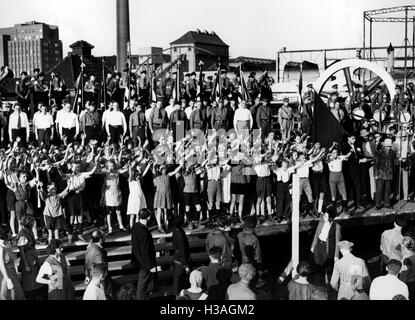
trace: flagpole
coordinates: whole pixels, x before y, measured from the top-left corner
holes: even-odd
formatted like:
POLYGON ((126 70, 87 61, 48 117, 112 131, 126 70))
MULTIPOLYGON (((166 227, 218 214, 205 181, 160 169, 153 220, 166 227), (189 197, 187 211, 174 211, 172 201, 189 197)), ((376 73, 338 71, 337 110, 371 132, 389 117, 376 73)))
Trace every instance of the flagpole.
POLYGON ((102 100, 104 103, 104 112, 107 108, 106 89, 106 85, 105 68, 105 58, 102 58, 102 92, 102 100))
POLYGON ((299 189, 300 187, 299 176, 297 170, 293 173, 292 188, 292 253, 293 271, 293 275, 297 274, 296 273, 296 269, 298 265, 299 261, 299 231, 300 233, 299 227, 300 223, 299 219, 300 211, 299 207, 300 199, 299 189))
POLYGON ((79 114, 84 105, 84 72, 84 68, 83 55, 81 55, 81 63, 82 61, 81 68, 81 101, 81 105, 80 109, 78 106, 77 110, 77 114, 79 114))
POLYGON ((180 88, 181 78, 180 73, 181 73, 180 69, 181 63, 181 59, 179 59, 177 63, 177 73, 176 86, 175 91, 176 89, 176 102, 179 103, 180 101, 181 95, 180 88))
POLYGON ((128 90, 128 102, 127 109, 130 105, 131 97, 131 47, 130 42, 127 42, 127 52, 128 56, 127 63, 128 64, 127 69, 127 86, 126 90, 128 90))

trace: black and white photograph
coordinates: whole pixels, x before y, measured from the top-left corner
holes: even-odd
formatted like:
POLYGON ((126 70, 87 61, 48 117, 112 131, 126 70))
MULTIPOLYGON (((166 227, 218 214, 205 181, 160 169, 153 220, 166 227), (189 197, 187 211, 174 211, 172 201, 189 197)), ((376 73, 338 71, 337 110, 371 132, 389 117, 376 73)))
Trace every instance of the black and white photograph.
POLYGON ((257 0, 151 0, 0 0, 0 300, 59 301, 106 300, 102 306, 125 300, 138 310, 152 304, 151 318, 255 317, 276 306, 300 300, 369 300, 364 305, 370 308, 371 300, 415 300, 415 4, 409 0, 257 0))

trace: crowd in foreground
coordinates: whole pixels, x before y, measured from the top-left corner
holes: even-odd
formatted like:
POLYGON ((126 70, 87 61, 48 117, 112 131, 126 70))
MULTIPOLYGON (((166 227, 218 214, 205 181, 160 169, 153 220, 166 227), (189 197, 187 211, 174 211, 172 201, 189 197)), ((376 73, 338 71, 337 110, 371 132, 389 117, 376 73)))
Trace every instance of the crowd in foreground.
MULTIPOLYGON (((178 105, 173 98, 165 105, 165 99, 151 102, 148 108, 134 98, 123 111, 114 100, 106 110, 97 110, 95 101, 87 101, 80 115, 73 112, 71 104, 63 99, 60 111, 40 102, 31 127, 26 113, 19 102, 1 114, 2 141, 6 146, 0 154, 0 208, 2 223, 1 267, 3 296, 31 299, 39 286, 48 285, 49 299, 72 299, 74 294, 68 271, 69 263, 62 254, 62 241, 84 240, 84 226, 103 227, 106 233, 112 233, 114 227, 132 234, 132 259, 139 271, 136 295, 139 300, 149 298, 157 269, 152 235, 146 227, 149 217, 155 217, 158 233, 172 232, 175 247, 174 278, 175 291, 182 298, 220 297, 225 298, 255 298, 254 285, 261 275, 261 251, 254 230, 257 223, 266 226, 290 221, 291 217, 291 193, 296 192, 305 197, 301 201, 301 217, 313 216, 322 220, 312 248, 314 262, 325 275, 325 282, 339 290, 339 298, 352 299, 348 270, 343 277, 342 271, 353 266, 353 275, 368 276, 363 260, 356 260, 350 252, 352 243, 341 241, 340 225, 333 222, 338 215, 356 214, 371 206, 391 208, 397 200, 409 201, 413 186, 413 134, 410 124, 389 127, 387 132, 378 131, 366 117, 356 121, 348 110, 366 106, 364 97, 354 96, 346 103, 333 91, 327 104, 337 121, 348 126, 348 133, 343 142, 325 146, 310 139, 314 91, 310 85, 301 112, 303 126, 294 129, 294 114, 288 99, 284 99, 274 124, 269 101, 254 97, 252 104, 229 95, 212 102, 202 96, 184 99, 178 105), (191 287, 182 291, 183 280, 190 271, 188 259, 188 242, 182 227, 192 230, 205 226, 216 228, 206 239, 206 250, 213 268, 192 271, 189 276, 191 287), (13 265, 14 260, 9 241, 19 248, 22 291, 13 265), (42 265, 37 256, 36 245, 44 244, 48 241, 50 255, 42 265), (236 241, 226 233, 231 228, 245 228, 236 241), (292 191, 292 176, 295 172, 299 177, 299 190, 292 191), (234 243, 238 243, 241 258, 237 263, 233 257, 234 243), (225 268, 223 282, 218 282, 218 270, 225 268), (349 207, 349 198, 353 198, 354 209, 349 207)), ((85 296, 115 298, 105 263, 96 263, 86 269, 88 288, 85 296), (104 283, 104 294, 101 290, 97 283, 104 283)), ((398 89, 390 105, 384 101, 369 104, 373 109, 387 107, 399 116, 411 108, 398 89)), ((397 259, 402 269, 397 274, 410 274, 414 239, 404 237, 401 246, 403 256, 397 259)), ((302 293, 308 290, 306 278, 310 266, 301 262, 296 273, 300 275, 287 286, 302 293)), ((94 250, 100 251, 103 236, 100 232, 93 235, 94 250)), ((398 263, 387 267, 396 271, 398 263)), ((413 280, 402 276, 410 286, 413 280)))
MULTIPOLYGON (((302 300, 413 300, 415 292, 415 241, 407 229, 407 222, 399 215, 395 216, 394 227, 382 233, 380 242, 381 254, 370 261, 366 261, 352 254, 354 243, 342 239, 341 227, 332 209, 320 217, 308 259, 299 262, 294 273, 292 260, 280 276, 266 274, 262 260, 262 250, 255 232, 256 219, 250 216, 245 219, 243 230, 233 238, 224 224, 220 224, 207 236, 205 249, 210 261, 208 265, 195 267, 192 263, 188 239, 183 229, 184 220, 182 216, 175 217, 172 233, 174 253, 173 292, 167 297, 179 300, 255 300, 259 299, 302 300)), ((0 226, 0 261, 1 279, 0 300, 75 300, 75 290, 70 275, 71 266, 63 251, 62 241, 55 239, 51 240, 47 248, 48 254, 40 259, 36 249, 32 230, 33 218, 24 215, 18 241, 20 254, 19 277, 15 265, 16 256, 10 246, 7 230, 0 226)), ((157 263, 153 237, 147 225, 152 212, 147 209, 140 209, 139 220, 132 228, 132 263, 138 271, 137 285, 126 283, 121 286, 111 278, 108 268, 108 257, 104 245, 104 233, 98 230, 92 231, 91 240, 85 252, 85 289, 82 300, 148 300, 157 289, 157 263)))

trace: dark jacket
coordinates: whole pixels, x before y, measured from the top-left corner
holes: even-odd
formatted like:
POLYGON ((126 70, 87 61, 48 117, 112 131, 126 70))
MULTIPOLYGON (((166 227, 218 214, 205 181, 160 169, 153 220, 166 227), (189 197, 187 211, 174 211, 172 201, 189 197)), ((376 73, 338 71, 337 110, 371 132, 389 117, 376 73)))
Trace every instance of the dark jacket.
MULTIPOLYGON (((334 257, 339 258, 339 249, 338 244, 341 240, 341 228, 337 221, 333 221, 330 228, 326 244, 327 252, 329 259, 333 259, 334 257)), ((323 216, 320 220, 316 230, 312 244, 312 247, 315 247, 319 239, 320 234, 324 225, 324 220, 323 216)))
POLYGON ((154 245, 153 238, 150 231, 142 224, 139 222, 135 223, 132 229, 132 264, 137 268, 143 270, 149 271, 156 266, 156 253, 154 245))
POLYGON ((395 151, 391 149, 387 152, 383 147, 379 150, 375 150, 374 156, 375 160, 374 167, 374 177, 377 178, 385 180, 393 180, 393 176, 394 162, 396 155, 395 151))
POLYGON ((183 229, 181 228, 174 228, 172 234, 173 246, 175 250, 174 255, 174 260, 181 263, 181 264, 183 268, 188 267, 190 263, 190 252, 188 239, 183 229))

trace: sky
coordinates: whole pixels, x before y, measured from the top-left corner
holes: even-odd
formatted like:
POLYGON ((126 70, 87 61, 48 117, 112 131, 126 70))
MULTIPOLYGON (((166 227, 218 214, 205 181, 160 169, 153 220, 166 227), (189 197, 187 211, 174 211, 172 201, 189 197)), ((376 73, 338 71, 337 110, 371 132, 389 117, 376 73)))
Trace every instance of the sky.
MULTIPOLYGON (((177 39, 190 30, 202 30, 215 31, 226 44, 230 45, 230 57, 244 56, 275 59, 277 51, 284 47, 290 50, 329 48, 362 47, 363 29, 363 11, 411 4, 412 0, 149 0, 130 0, 130 22, 132 54, 136 53, 139 47, 147 47, 152 46, 168 48, 169 43, 177 39)), ((0 27, 9 27, 15 24, 33 20, 59 26, 60 37, 63 42, 64 56, 70 50, 69 45, 78 40, 86 40, 96 47, 93 51, 94 56, 107 55, 116 55, 116 0, 0 0, 0 27)), ((404 45, 404 24, 387 24, 375 23, 373 27, 373 44, 386 47, 391 41, 393 45, 404 45)), ((412 43, 412 32, 408 40, 412 43)))

